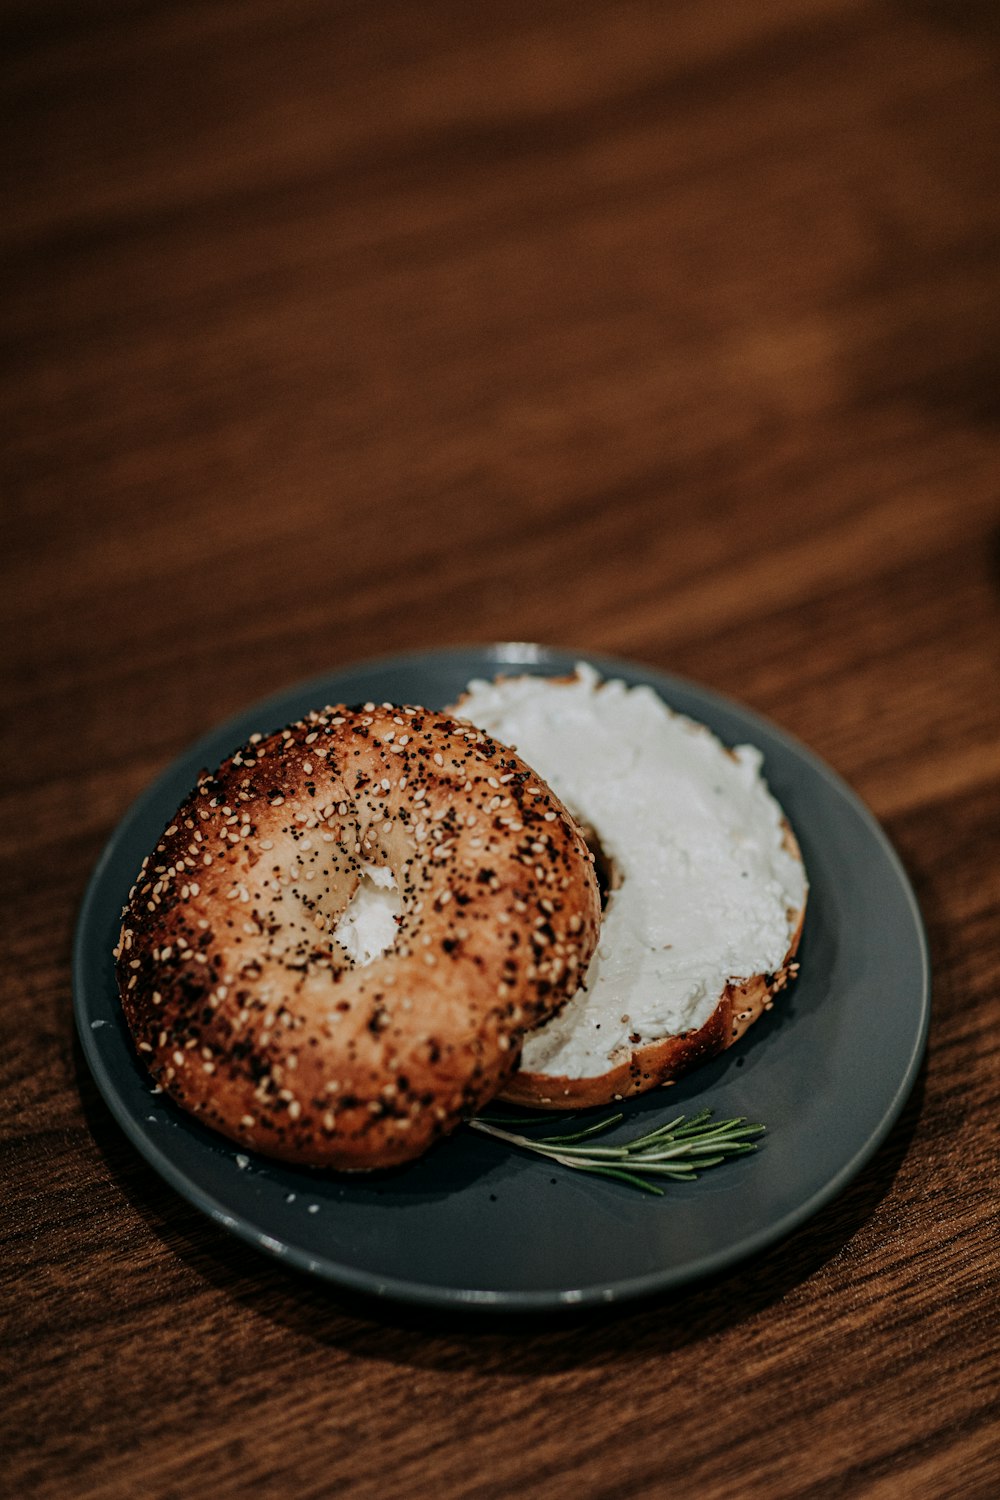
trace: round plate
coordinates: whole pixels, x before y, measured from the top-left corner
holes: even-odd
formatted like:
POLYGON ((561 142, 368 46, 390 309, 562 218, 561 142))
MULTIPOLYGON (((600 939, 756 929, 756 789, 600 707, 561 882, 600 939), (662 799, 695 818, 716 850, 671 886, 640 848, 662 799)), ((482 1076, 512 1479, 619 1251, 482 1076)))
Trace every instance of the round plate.
POLYGON ((324 704, 372 699, 444 707, 474 678, 525 672, 555 675, 571 671, 580 655, 519 643, 379 659, 302 684, 239 715, 185 753, 132 807, 105 848, 85 898, 74 943, 74 1008, 84 1051, 99 1089, 122 1128, 143 1156, 176 1190, 223 1227, 288 1263, 350 1288, 416 1303, 526 1310, 609 1302, 667 1289, 729 1266, 786 1235, 838 1193, 873 1155, 902 1108, 921 1062, 929 1016, 929 973, 926 942, 916 901, 896 855, 873 817, 831 769, 768 722, 709 691, 631 663, 588 655, 601 674, 652 686, 669 706, 704 722, 727 744, 751 742, 763 750, 765 776, 796 830, 811 884, 798 981, 735 1047, 670 1088, 627 1102, 621 1133, 632 1133, 702 1107, 766 1123, 761 1149, 655 1198, 615 1182, 557 1168, 464 1128, 406 1168, 360 1178, 297 1169, 244 1153, 157 1094, 133 1051, 117 996, 112 956, 121 910, 139 865, 204 767, 214 767, 254 731, 270 731, 324 704))

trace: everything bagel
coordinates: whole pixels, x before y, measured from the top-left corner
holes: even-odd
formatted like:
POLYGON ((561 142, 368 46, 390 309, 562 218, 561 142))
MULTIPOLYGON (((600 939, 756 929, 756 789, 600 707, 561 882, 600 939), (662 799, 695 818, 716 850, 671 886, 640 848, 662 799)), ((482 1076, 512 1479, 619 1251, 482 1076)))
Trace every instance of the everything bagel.
POLYGON ((735 1043, 794 976, 809 886, 793 831, 763 778, 761 753, 749 745, 728 749, 704 726, 671 711, 649 687, 602 681, 593 668, 581 663, 573 676, 552 681, 532 676, 472 683, 454 711, 518 749, 543 774, 582 825, 590 829, 612 874, 599 942, 580 991, 555 1017, 546 1019, 524 1040, 519 1070, 504 1087, 501 1097, 519 1105, 568 1110, 609 1103, 662 1085, 735 1043))
POLYGON ((596 943, 601 911, 592 860, 574 823, 547 785, 518 757, 483 731, 422 708, 370 704, 319 711, 267 738, 256 735, 213 774, 204 774, 145 862, 126 906, 115 960, 124 1012, 140 1055, 154 1078, 178 1104, 243 1146, 295 1163, 348 1169, 383 1167, 415 1157, 495 1094, 516 1066, 522 1037, 575 993, 596 943), (399 891, 394 943, 364 963, 345 926, 345 914, 359 887, 373 882, 399 891))

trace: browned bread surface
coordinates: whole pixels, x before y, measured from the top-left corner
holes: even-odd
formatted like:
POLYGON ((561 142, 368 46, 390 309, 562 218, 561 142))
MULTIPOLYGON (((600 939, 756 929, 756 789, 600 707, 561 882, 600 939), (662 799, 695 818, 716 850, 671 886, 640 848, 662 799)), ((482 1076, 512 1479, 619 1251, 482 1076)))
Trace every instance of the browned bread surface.
MULTIPOLYGON (((782 965, 775 971, 726 986, 709 1018, 696 1030, 649 1040, 639 1045, 621 1049, 602 1075, 583 1077, 549 1075, 519 1069, 508 1080, 498 1096, 507 1102, 541 1109, 568 1110, 604 1105, 668 1084, 735 1044, 772 1005, 775 996, 797 977, 798 965, 794 960, 800 944, 805 906, 797 914, 795 929, 782 965)), ((802 857, 790 827, 785 825, 785 844, 798 858, 802 857)))
POLYGON ((513 752, 471 726, 421 708, 371 705, 328 708, 265 738, 258 736, 200 781, 145 862, 125 909, 116 958, 124 1012, 140 1054, 154 1078, 177 1103, 234 1141, 288 1161, 347 1170, 387 1166, 415 1157, 495 1094, 516 1064, 522 1034, 556 1011, 575 991, 597 941, 599 901, 593 865, 577 827, 549 788, 513 752), (331 934, 359 883, 363 864, 389 865, 403 899, 394 947, 366 965, 354 966, 331 934))

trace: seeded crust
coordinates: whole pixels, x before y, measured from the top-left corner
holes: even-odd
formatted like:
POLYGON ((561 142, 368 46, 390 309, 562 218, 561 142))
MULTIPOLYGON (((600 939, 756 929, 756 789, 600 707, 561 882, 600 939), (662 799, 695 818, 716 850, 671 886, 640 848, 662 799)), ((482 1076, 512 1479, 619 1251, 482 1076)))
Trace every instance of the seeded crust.
POLYGON ((560 1009, 577 988, 596 944, 601 912, 592 859, 574 822, 546 784, 513 752, 472 726, 421 708, 370 704, 326 709, 266 738, 256 735, 212 775, 204 773, 143 866, 126 906, 115 960, 123 1009, 140 1056, 157 1083, 181 1106, 240 1145, 295 1163, 348 1170, 386 1167, 415 1157, 494 1096, 516 1066, 524 1033, 560 1009), (362 863, 389 866, 403 899, 398 938, 385 955, 357 968, 331 935, 359 882, 362 863))
MULTIPOLYGON (((799 967, 795 960, 801 938, 805 906, 788 917, 796 926, 782 966, 773 973, 756 975, 743 982, 727 984, 707 1021, 699 1029, 617 1049, 607 1072, 597 1076, 581 1078, 541 1074, 521 1070, 512 1075, 498 1096, 506 1102, 549 1110, 574 1110, 611 1103, 666 1085, 735 1044, 761 1015, 772 1008, 774 997, 796 977, 799 967)), ((784 823, 784 843, 789 852, 801 861, 801 853, 788 822, 784 823)))

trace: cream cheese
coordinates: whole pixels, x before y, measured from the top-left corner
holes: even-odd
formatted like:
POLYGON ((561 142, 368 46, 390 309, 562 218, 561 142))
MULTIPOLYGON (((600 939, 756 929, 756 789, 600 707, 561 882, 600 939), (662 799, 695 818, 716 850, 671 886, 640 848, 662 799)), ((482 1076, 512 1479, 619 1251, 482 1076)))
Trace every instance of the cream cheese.
POLYGON ((471 683, 456 712, 514 749, 542 776, 578 819, 592 827, 622 876, 622 885, 611 893, 585 985, 558 1016, 527 1036, 521 1057, 525 1070, 550 1076, 591 1077, 602 1075, 633 1046, 700 1027, 710 1017, 726 984, 781 968, 807 896, 804 867, 785 845, 782 812, 761 776, 762 755, 750 745, 729 752, 707 728, 668 709, 650 687, 603 681, 590 665, 580 664, 573 679, 562 682, 532 676, 471 683))
POLYGON ((332 934, 354 965, 366 965, 391 947, 398 933, 398 919, 402 910, 400 894, 391 870, 386 866, 364 864, 361 868, 359 884, 332 934))

